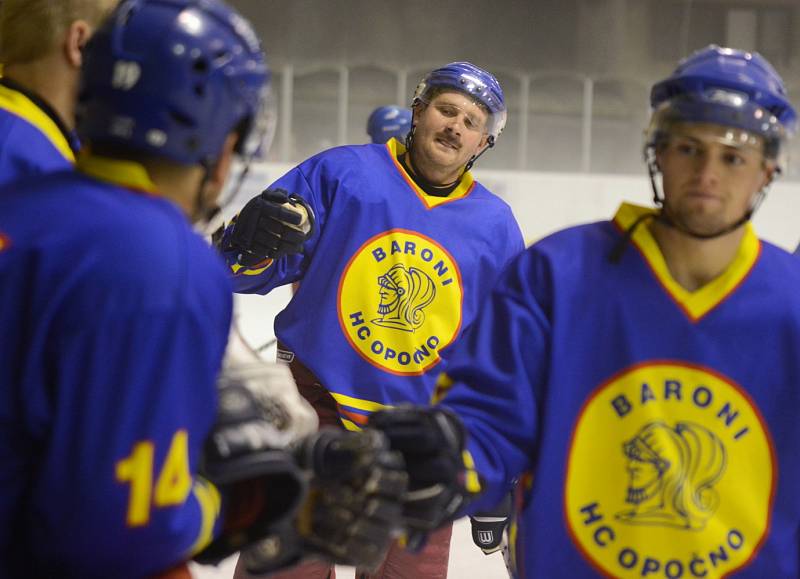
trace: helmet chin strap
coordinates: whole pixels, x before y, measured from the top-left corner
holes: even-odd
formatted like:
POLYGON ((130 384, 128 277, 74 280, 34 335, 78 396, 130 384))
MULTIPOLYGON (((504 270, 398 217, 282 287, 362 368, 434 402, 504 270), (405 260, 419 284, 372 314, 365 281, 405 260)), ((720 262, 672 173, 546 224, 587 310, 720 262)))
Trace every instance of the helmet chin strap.
POLYGON ((488 149, 493 148, 495 142, 494 137, 490 136, 489 135, 487 144, 477 155, 473 155, 467 162, 461 175, 462 175, 471 169, 474 164, 488 149))
POLYGON ((212 163, 205 159, 201 164, 203 171, 203 177, 197 188, 194 198, 193 208, 191 218, 195 231, 204 236, 213 236, 215 229, 219 229, 224 223, 222 219, 222 212, 220 207, 217 203, 212 204, 208 203, 205 198, 204 191, 206 186, 210 180, 212 169, 212 163))
POLYGON ((406 136, 404 146, 405 144, 406 151, 410 153, 413 143, 414 134, 416 129, 416 124, 412 123, 411 127, 406 136))
POLYGON ((670 211, 664 195, 660 192, 657 177, 660 172, 656 162, 654 153, 651 146, 646 153, 646 162, 652 189, 654 204, 661 209, 656 216, 655 220, 678 231, 696 239, 706 240, 720 237, 734 231, 749 221, 759 207, 766 195, 769 187, 769 183, 757 192, 748 210, 736 221, 716 231, 709 233, 703 233, 695 231, 674 217, 670 211))

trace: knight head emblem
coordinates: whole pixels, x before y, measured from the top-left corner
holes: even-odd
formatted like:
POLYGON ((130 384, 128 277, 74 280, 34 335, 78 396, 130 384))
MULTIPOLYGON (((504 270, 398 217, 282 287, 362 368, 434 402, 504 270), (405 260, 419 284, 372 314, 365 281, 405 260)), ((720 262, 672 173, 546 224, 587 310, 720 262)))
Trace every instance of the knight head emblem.
POLYGON ((402 264, 396 264, 378 278, 380 301, 378 307, 379 318, 373 319, 372 323, 381 326, 410 332, 414 332, 421 327, 425 319, 424 309, 432 303, 436 294, 436 288, 433 280, 426 272, 414 267, 407 268, 402 264))
POLYGON ((646 424, 634 437, 623 443, 623 452, 627 460, 628 485, 625 501, 633 507, 617 514, 617 519, 630 524, 658 525, 697 530, 702 530, 719 505, 719 496, 714 487, 723 475, 726 464, 726 450, 720 439, 710 430, 698 424, 687 422, 678 422, 674 428, 663 422, 657 421, 646 424))

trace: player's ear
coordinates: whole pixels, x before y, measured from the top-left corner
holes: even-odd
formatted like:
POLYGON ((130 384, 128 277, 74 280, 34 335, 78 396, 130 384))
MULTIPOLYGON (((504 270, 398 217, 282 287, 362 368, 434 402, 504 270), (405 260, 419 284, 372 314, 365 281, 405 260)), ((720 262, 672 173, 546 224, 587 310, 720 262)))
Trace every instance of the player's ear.
POLYGON ((479 153, 484 151, 488 146, 489 142, 489 137, 488 132, 487 134, 483 134, 477 148, 477 152, 479 153))
POLYGON ((66 32, 63 45, 64 57, 71 66, 78 69, 82 66, 83 60, 83 56, 82 52, 84 47, 88 42, 93 32, 93 28, 89 23, 84 20, 76 20, 70 24, 66 32))
POLYGON ((427 105, 421 101, 417 101, 412 107, 412 117, 411 121, 412 127, 415 127, 419 120, 420 116, 426 107, 427 105))
POLYGON ((769 187, 772 182, 776 176, 776 174, 778 171, 777 164, 773 161, 765 161, 763 171, 764 171, 763 180, 762 179, 760 190, 764 190, 769 187))

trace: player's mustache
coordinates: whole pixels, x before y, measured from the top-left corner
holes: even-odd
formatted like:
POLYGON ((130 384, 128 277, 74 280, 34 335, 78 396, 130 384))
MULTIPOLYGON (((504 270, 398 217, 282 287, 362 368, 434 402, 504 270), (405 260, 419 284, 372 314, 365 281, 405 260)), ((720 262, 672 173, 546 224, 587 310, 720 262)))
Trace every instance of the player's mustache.
POLYGON ((447 132, 437 133, 437 138, 441 140, 445 141, 449 144, 457 148, 461 148, 461 143, 459 138, 447 132))

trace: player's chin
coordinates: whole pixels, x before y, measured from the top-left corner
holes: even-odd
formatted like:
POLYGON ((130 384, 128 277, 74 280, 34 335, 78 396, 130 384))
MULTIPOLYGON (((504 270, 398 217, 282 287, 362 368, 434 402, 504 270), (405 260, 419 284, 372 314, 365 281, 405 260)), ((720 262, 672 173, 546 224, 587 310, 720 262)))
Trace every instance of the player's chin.
POLYGON ((459 156, 459 150, 450 145, 434 140, 429 149, 432 155, 437 158, 453 160, 459 156))
POLYGON ((708 215, 698 214, 683 215, 682 221, 689 230, 701 235, 712 235, 725 229, 737 219, 731 218, 727 219, 723 216, 719 214, 708 215))

